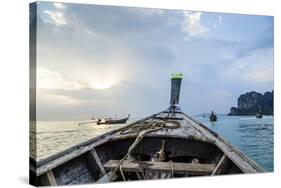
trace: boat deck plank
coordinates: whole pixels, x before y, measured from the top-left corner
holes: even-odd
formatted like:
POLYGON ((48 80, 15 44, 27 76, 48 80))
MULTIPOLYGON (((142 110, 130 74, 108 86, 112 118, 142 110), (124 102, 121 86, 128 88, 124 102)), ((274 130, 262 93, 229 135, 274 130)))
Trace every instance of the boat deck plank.
MULTIPOLYGON (((204 164, 184 163, 159 162, 153 161, 155 162, 149 161, 133 161, 125 160, 122 164, 122 171, 131 172, 141 172, 145 170, 159 172, 172 172, 176 174, 186 174, 186 173, 194 175, 207 175, 211 174, 214 170, 216 165, 212 164, 204 164)), ((120 161, 118 160, 109 160, 104 166, 106 170, 114 170, 119 165, 120 161)))

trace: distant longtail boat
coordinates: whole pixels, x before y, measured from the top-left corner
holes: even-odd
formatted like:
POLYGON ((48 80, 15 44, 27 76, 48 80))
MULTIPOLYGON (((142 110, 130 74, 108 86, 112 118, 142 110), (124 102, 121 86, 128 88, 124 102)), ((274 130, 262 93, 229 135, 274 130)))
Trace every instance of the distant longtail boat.
POLYGON ((100 118, 99 120, 98 118, 97 125, 106 124, 122 124, 127 122, 130 116, 130 113, 126 118, 120 119, 105 119, 103 122, 100 118))

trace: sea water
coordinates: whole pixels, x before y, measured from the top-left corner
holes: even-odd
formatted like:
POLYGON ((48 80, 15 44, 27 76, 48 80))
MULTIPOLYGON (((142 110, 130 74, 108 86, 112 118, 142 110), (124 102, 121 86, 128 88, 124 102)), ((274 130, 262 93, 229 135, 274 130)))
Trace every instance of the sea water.
POLYGON ((265 116, 264 115, 262 119, 258 119, 254 116, 226 116, 222 115, 218 117, 218 121, 213 123, 209 121, 209 117, 207 116, 203 117, 199 116, 193 118, 199 121, 205 125, 210 129, 214 131, 227 140, 239 149, 245 154, 252 159, 263 168, 267 171, 273 171, 273 152, 274 146, 273 137, 274 133, 273 128, 273 116, 265 116))
POLYGON ((127 124, 97 125, 96 122, 78 125, 82 122, 89 122, 89 120, 83 121, 38 121, 30 127, 30 153, 31 157, 37 161, 42 160, 50 156, 82 142, 86 141, 112 130, 120 128, 127 125, 132 122, 132 118, 125 123, 127 124))
MULTIPOLYGON (((198 116, 193 118, 201 122, 214 131, 229 141, 229 142, 237 147, 244 153, 255 161, 267 171, 273 171, 273 116, 265 116, 261 119, 257 119, 254 117, 242 116, 218 116, 218 121, 214 123, 210 122, 207 117, 198 116)), ((36 159, 38 161, 42 160, 56 153, 64 150, 81 142, 86 141, 111 130, 120 128, 136 120, 137 119, 131 119, 125 124, 103 125, 98 125, 94 123, 79 125, 80 121, 37 121, 36 126, 31 126, 30 132, 31 144, 30 146, 31 150, 31 157, 36 159)))

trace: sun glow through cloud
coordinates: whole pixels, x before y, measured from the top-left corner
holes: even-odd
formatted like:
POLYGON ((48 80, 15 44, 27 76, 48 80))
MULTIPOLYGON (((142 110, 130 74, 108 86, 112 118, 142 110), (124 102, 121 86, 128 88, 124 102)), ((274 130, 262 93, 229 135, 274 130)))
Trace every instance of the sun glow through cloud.
POLYGON ((221 98, 224 103, 218 102, 217 111, 228 112, 229 108, 237 99, 240 94, 249 90, 264 91, 272 90, 273 86, 273 17, 187 11, 178 11, 154 9, 137 9, 125 7, 117 7, 41 2, 38 7, 38 16, 33 23, 38 32, 37 43, 37 93, 43 108, 38 117, 44 119, 48 118, 67 119, 71 116, 79 118, 88 117, 91 113, 104 114, 113 113, 118 115, 128 111, 138 116, 147 115, 165 107, 165 102, 169 97, 169 73, 180 71, 185 75, 181 95, 181 105, 183 110, 191 114, 195 114, 212 109, 215 103, 208 103, 213 98, 221 98), (151 104, 149 110, 146 104, 151 104), (72 109, 68 107, 76 107, 72 109))
MULTIPOLYGON (((109 89, 116 85, 120 84, 123 80, 124 82, 125 77, 122 77, 120 73, 114 72, 115 71, 111 69, 101 73, 97 73, 94 75, 93 75, 87 79, 87 84, 88 88, 90 88, 100 90, 109 89)), ((83 79, 86 80, 86 78, 83 79)))
POLYGON ((111 88, 112 86, 112 84, 108 82, 100 82, 102 83, 97 83, 92 85, 93 88, 96 89, 100 90, 107 89, 111 88))
POLYGON ((83 85, 77 82, 68 80, 66 79, 61 75, 57 72, 46 69, 40 68, 38 68, 37 72, 37 76, 38 80, 37 83, 37 87, 43 89, 65 89, 70 90, 79 89, 83 88, 83 85))
POLYGON ((38 79, 37 86, 40 89, 58 89, 73 90, 77 90, 85 88, 89 88, 93 89, 102 90, 111 88, 114 85, 118 84, 119 80, 118 82, 117 76, 112 75, 107 77, 103 79, 98 79, 98 77, 103 77, 99 75, 97 75, 91 79, 87 82, 81 82, 81 83, 77 81, 71 80, 65 78, 59 73, 55 71, 47 70, 49 69, 38 68, 38 72, 37 75, 38 79))

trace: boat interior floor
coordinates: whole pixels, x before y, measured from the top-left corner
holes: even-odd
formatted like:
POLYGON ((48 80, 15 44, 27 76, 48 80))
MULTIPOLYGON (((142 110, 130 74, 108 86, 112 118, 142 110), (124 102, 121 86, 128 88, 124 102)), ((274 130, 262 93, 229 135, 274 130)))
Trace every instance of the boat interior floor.
POLYGON ((188 177, 210 175, 242 173, 222 152, 220 152, 214 145, 202 142, 180 139, 151 138, 146 137, 140 145, 136 147, 133 153, 129 157, 122 161, 123 156, 125 151, 121 151, 124 146, 126 149, 125 143, 130 143, 130 140, 121 140, 117 142, 104 145, 104 147, 111 147, 118 148, 119 152, 123 154, 122 156, 116 156, 110 155, 112 157, 104 159, 104 156, 109 156, 103 152, 111 150, 101 150, 97 148, 101 157, 96 160, 101 160, 102 167, 106 172, 97 180, 98 182, 121 181, 156 179, 163 179, 177 177, 188 177))

